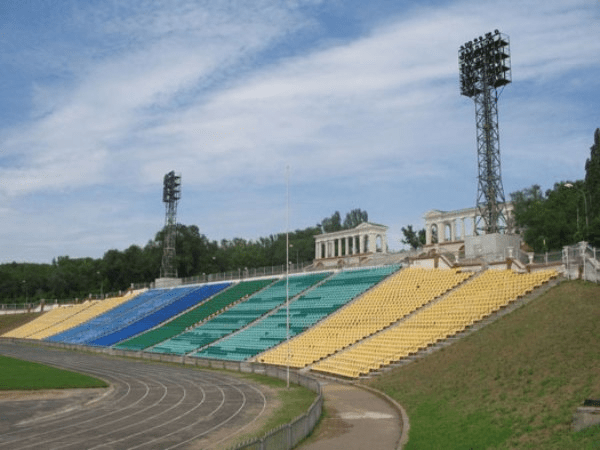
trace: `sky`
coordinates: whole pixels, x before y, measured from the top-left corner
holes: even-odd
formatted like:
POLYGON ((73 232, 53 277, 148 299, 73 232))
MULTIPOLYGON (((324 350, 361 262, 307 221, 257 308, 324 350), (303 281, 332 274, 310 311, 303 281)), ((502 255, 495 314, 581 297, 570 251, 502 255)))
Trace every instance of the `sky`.
POLYGON ((177 213, 178 223, 197 226, 210 240, 259 237, 315 225, 336 211, 367 210, 370 221, 387 225, 390 250, 402 249, 402 226, 424 227, 423 215, 431 209, 450 210, 475 207, 477 171, 474 103, 459 93, 458 50, 463 43, 497 29, 510 37, 512 82, 502 91, 499 102, 501 168, 505 195, 538 183, 546 190, 559 181, 583 179, 595 128, 600 127, 600 2, 589 0, 429 0, 423 1, 379 0, 255 0, 249 1, 119 0, 5 0, 0 5, 0 262, 49 262, 57 256, 101 258, 107 250, 146 245, 166 223, 162 189, 164 175, 173 170, 182 176, 182 196, 177 213))

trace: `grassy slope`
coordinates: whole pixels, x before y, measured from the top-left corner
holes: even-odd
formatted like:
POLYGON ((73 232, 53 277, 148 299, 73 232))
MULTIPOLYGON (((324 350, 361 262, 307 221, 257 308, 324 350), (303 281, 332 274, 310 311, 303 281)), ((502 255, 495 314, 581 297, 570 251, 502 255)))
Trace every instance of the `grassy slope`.
POLYGON ((86 388, 107 387, 106 382, 85 375, 39 364, 7 357, 0 355, 0 390, 29 390, 52 389, 79 388, 86 388))
POLYGON ((42 313, 24 313, 20 314, 12 314, 0 315, 0 336, 10 331, 23 325, 40 316, 42 313))
POLYGON ((567 449, 600 448, 600 426, 577 433, 570 432, 572 414, 585 398, 600 398, 600 286, 582 282, 564 282, 534 301, 474 334, 417 362, 386 374, 372 381, 371 385, 388 393, 406 408, 411 426, 407 449, 500 448, 546 448, 567 449))

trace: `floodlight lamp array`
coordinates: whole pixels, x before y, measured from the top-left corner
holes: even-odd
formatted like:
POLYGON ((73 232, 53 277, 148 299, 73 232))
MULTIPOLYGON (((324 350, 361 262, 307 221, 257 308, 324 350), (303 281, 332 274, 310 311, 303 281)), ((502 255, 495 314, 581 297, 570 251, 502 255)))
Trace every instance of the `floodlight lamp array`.
POLYGON ((168 203, 177 202, 181 197, 181 176, 177 175, 172 171, 164 176, 163 195, 163 202, 168 203))
POLYGON ((487 89, 496 88, 509 84, 511 80, 511 74, 509 44, 509 38, 495 29, 494 33, 489 32, 462 45, 459 50, 459 62, 461 95, 473 97, 487 89))

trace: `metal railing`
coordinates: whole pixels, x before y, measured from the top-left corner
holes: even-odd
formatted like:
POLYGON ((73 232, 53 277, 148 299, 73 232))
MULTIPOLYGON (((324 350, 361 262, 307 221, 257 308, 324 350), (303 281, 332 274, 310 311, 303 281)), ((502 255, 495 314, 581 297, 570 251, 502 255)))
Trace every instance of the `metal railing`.
MULTIPOLYGON (((182 278, 182 285, 210 282, 241 280, 251 278, 282 275, 286 273, 285 264, 274 266, 269 266, 257 268, 240 268, 236 270, 225 272, 210 274, 203 274, 191 277, 182 278)), ((303 262, 298 264, 290 263, 289 272, 291 274, 304 272, 306 268, 312 265, 312 262, 303 262)))
MULTIPOLYGON (((290 382, 296 384, 300 385, 319 394, 306 413, 298 417, 289 423, 281 426, 269 432, 261 438, 256 438, 231 448, 230 450, 289 450, 295 447, 302 440, 310 434, 316 425, 322 413, 324 399, 318 381, 294 372, 290 372, 290 382)), ((287 375, 287 370, 275 367, 265 366, 265 374, 269 376, 281 379, 286 379, 287 375)))
POLYGON ((589 246, 587 242, 583 241, 575 245, 563 247, 562 256, 562 262, 565 268, 567 278, 572 279, 581 279, 597 283, 600 283, 600 260, 599 262, 600 252, 595 248, 589 246))
POLYGON ((73 305, 82 303, 89 300, 99 300, 122 296, 126 292, 119 291, 115 292, 104 293, 103 296, 91 294, 87 297, 63 299, 41 299, 41 301, 16 303, 9 300, 4 301, 0 300, 0 315, 5 314, 14 314, 32 312, 41 312, 48 311, 58 306, 65 305, 73 305))

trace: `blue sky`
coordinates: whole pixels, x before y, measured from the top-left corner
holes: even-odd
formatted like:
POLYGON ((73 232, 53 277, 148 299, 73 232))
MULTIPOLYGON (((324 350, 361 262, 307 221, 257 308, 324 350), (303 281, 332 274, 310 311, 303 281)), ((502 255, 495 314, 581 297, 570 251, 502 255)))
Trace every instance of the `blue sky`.
POLYGON ((401 226, 423 227, 422 215, 430 209, 450 210, 474 206, 476 195, 476 150, 473 100, 459 95, 457 51, 461 44, 496 28, 511 37, 513 83, 502 92, 499 108, 502 172, 505 194, 537 183, 548 189, 557 181, 582 179, 594 131, 600 124, 600 4, 596 1, 573 0, 521 1, 320 1, 316 0, 192 1, 5 1, 0 5, 0 261, 50 262, 55 256, 100 257, 108 250, 146 244, 163 225, 162 176, 173 169, 182 175, 182 198, 178 210, 178 222, 197 225, 210 240, 258 237, 285 231, 286 184, 285 167, 290 166, 290 229, 306 228, 337 210, 343 214, 354 208, 367 210, 372 221, 389 225, 388 239, 391 249, 401 249, 401 226))

